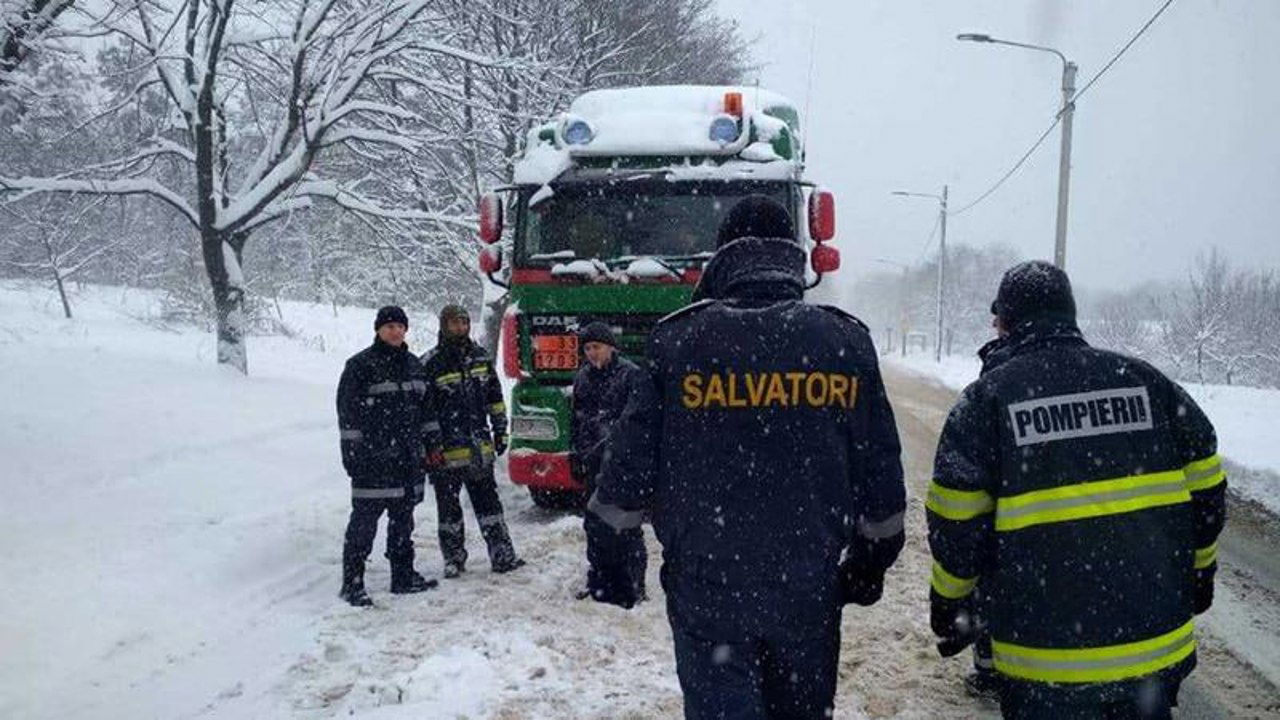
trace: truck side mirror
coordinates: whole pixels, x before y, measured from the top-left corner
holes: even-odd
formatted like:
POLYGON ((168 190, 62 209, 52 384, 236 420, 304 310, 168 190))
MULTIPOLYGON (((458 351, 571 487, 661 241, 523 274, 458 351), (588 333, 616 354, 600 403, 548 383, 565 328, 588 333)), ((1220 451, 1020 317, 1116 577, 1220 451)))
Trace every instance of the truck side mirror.
POLYGON ((833 193, 824 189, 816 189, 809 195, 808 206, 809 235, 811 239, 819 243, 829 241, 834 237, 836 229, 835 220, 835 201, 833 193))
POLYGON ((482 249, 479 255, 479 266, 482 273, 489 276, 501 270, 503 266, 502 250, 498 247, 487 247, 482 249))
MULTIPOLYGON (((484 193, 479 202, 479 220, 480 224, 479 231, 481 241, 487 244, 492 244, 500 240, 503 227, 503 205, 501 197, 495 192, 484 193)), ((501 261, 499 256, 499 266, 501 261)))
POLYGON ((841 261, 839 250, 829 245, 817 245, 812 249, 810 259, 812 270, 820 276, 826 273, 834 272, 839 269, 841 261))

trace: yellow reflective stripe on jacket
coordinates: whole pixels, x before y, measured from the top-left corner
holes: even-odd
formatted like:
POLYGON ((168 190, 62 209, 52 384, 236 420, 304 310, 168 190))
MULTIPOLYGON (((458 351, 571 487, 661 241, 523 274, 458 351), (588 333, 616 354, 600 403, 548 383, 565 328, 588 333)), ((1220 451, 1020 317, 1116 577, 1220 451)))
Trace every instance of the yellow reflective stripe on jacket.
POLYGON ((469 447, 463 447, 461 448, 445 450, 443 454, 446 460, 469 459, 472 451, 469 447))
POLYGON ((949 599, 959 599, 967 596, 972 592, 978 581, 978 577, 968 578, 961 578, 951 574, 935 561, 932 566, 931 583, 932 588, 940 595, 949 599))
POLYGON ((1071 485, 1026 493, 999 499, 996 504, 995 531, 1012 531, 1043 524, 1114 515, 1191 501, 1182 469, 1071 485))
POLYGON ((500 401, 491 404, 487 407, 490 414, 504 414, 506 410, 505 402, 500 401))
POLYGON ((964 491, 948 488, 938 484, 937 480, 931 480, 925 505, 929 510, 946 519, 961 521, 970 519, 990 512, 995 509, 995 502, 986 491, 964 491))
POLYGON ((1197 548, 1194 553, 1194 568, 1198 570, 1208 568, 1216 562, 1217 552, 1217 541, 1204 548, 1197 548))
POLYGON ((451 373, 447 373, 439 376, 435 379, 436 384, 450 384, 458 382, 462 380, 462 374, 459 372, 455 372, 451 373))
POLYGON ((1212 488, 1225 481, 1226 477, 1221 464, 1221 457, 1215 453, 1209 457, 1189 463, 1184 469, 1186 483, 1188 491, 1193 492, 1206 490, 1212 488))
POLYGON ((993 657, 997 671, 1014 678, 1044 682, 1067 683, 1112 682, 1146 676, 1176 664, 1192 654, 1196 646, 1193 621, 1189 621, 1179 628, 1151 639, 1117 645, 1074 649, 1058 649, 1032 648, 993 640, 993 657))

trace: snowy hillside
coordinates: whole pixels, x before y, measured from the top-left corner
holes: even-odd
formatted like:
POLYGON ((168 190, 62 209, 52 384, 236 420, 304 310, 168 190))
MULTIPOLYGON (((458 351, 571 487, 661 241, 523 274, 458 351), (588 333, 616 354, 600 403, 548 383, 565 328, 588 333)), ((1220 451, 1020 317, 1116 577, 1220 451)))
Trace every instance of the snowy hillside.
MULTIPOLYGON (((11 582, 0 606, 0 718, 121 718, 333 716, 367 712, 376 717, 522 717, 534 707, 538 716, 620 715, 623 707, 638 717, 670 714, 679 701, 660 602, 633 613, 578 602, 565 612, 584 572, 578 519, 536 511, 523 490, 501 482, 517 547, 531 561, 531 569, 498 579, 478 563, 475 572, 424 596, 390 596, 380 538, 367 578, 378 608, 364 613, 338 602, 339 563, 350 490, 340 467, 332 392, 344 359, 370 341, 372 312, 286 304, 285 320, 301 332, 299 339, 253 338, 249 379, 215 367, 209 333, 155 327, 153 298, 138 291, 92 287, 77 299, 77 319, 64 321, 54 298, 41 287, 0 283, 0 444, 8 501, 0 505, 0 575, 11 582), (620 632, 644 640, 643 652, 615 647, 610 638, 620 632), (629 682, 618 687, 613 672, 625 665, 629 682)), ((440 576, 432 502, 418 507, 419 569, 440 576)), ((435 327, 412 310, 411 344, 424 348, 435 327)))

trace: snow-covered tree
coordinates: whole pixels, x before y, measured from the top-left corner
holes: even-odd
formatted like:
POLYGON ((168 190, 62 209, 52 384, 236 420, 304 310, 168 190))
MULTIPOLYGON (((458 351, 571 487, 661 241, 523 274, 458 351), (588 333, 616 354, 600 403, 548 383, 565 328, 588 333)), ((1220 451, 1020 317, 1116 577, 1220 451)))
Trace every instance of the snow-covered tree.
POLYGON ((304 0, 263 6, 224 0, 203 0, 179 4, 139 3, 107 23, 148 71, 111 109, 116 114, 160 94, 170 113, 119 156, 53 177, 0 177, 0 190, 12 195, 53 192, 105 195, 142 195, 164 203, 186 221, 199 237, 202 259, 217 310, 218 360, 247 372, 245 340, 245 282, 241 263, 247 241, 267 224, 323 200, 366 218, 372 231, 403 231, 413 223, 439 219, 421 209, 387 206, 365 193, 359 180, 343 182, 325 176, 316 161, 336 148, 412 151, 423 138, 401 127, 415 116, 401 104, 387 101, 381 85, 412 76, 423 54, 460 53, 484 63, 483 58, 429 40, 432 19, 425 0, 386 0, 372 5, 344 0, 304 0), (183 183, 167 183, 160 170, 181 167, 183 183))

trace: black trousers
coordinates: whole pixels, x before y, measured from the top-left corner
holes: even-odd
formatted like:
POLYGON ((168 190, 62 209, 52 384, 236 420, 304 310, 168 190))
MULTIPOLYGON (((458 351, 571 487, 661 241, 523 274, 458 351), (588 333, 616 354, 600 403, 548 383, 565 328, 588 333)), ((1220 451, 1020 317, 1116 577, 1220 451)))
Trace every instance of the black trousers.
POLYGON ((647 565, 647 553, 642 529, 638 528, 616 531, 591 511, 585 511, 583 524, 586 537, 587 558, 589 563, 587 589, 593 596, 628 597, 634 603, 645 595, 645 576, 647 565))
POLYGON ((437 504, 438 534, 441 549, 445 563, 465 567, 467 557, 464 517, 460 499, 462 487, 466 488, 482 536, 486 542, 490 564, 503 565, 515 560, 515 552, 505 523, 503 506, 498 495, 493 468, 489 466, 457 468, 433 473, 431 479, 437 504))
POLYGON ((372 550, 380 517, 385 512, 388 518, 385 556, 390 562, 393 573, 412 569, 414 560, 414 547, 412 541, 414 526, 414 509, 417 499, 409 489, 405 498, 354 498, 345 536, 343 559, 344 582, 362 579, 365 563, 372 550))
POLYGON ((1008 682, 1002 690, 1001 713, 1006 720, 1030 720, 1042 718, 1052 718, 1056 720, 1172 720, 1171 706, 1176 705, 1178 685, 1168 686, 1155 679, 1140 692, 1137 697, 1112 702, 1089 704, 1077 704, 1063 703, 1059 699, 1037 691, 1035 687, 1024 683, 1008 682))
POLYGON ((677 672, 684 699, 684 712, 686 720, 814 720, 833 717, 840 643, 840 609, 833 588, 798 599, 770 592, 758 593, 752 589, 710 585, 693 578, 682 577, 663 566, 663 587, 667 591, 668 615, 673 635, 677 672))

